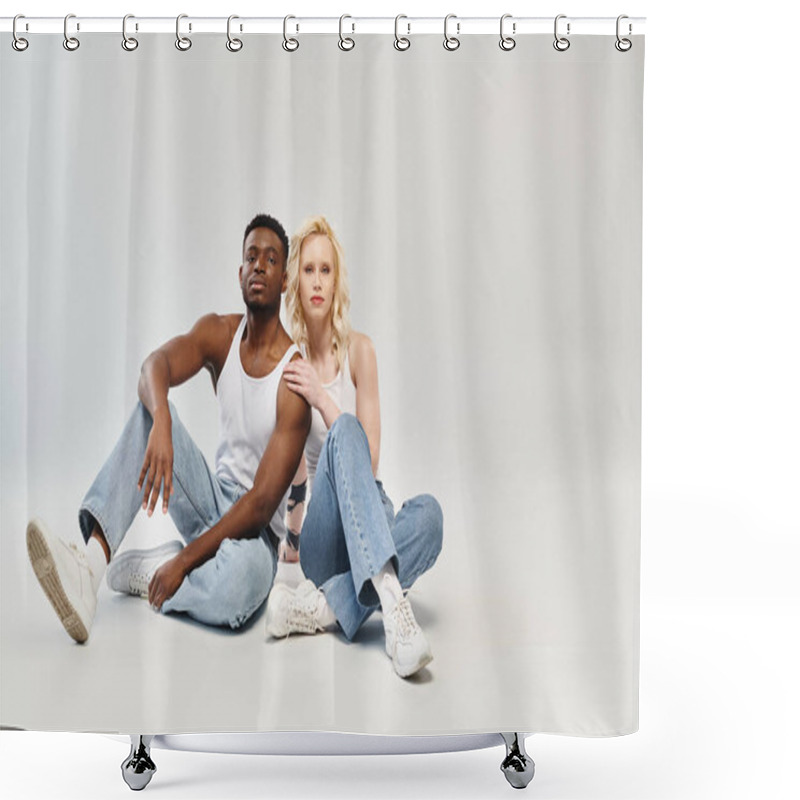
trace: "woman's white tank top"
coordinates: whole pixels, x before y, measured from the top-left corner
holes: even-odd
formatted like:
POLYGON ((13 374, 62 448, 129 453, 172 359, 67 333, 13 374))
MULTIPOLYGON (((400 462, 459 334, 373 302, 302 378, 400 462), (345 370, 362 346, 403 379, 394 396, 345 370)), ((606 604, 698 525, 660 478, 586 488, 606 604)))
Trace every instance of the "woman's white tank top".
MULTIPOLYGON (((345 354, 344 364, 332 382, 322 385, 342 413, 349 413, 356 416, 356 388, 352 380, 348 354, 345 354)), ((316 470, 321 449, 328 432, 327 428, 321 414, 317 409, 313 407, 312 414, 311 428, 306 442, 305 451, 309 488, 312 485, 316 470)))

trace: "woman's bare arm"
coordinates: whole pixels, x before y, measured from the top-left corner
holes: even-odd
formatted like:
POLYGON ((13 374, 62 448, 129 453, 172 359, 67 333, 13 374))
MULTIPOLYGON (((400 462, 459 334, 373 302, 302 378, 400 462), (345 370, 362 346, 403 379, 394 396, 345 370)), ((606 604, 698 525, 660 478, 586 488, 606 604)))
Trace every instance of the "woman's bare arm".
POLYGON ((376 353, 372 341, 364 334, 354 333, 349 352, 353 380, 356 387, 356 415, 365 431, 369 444, 373 475, 377 474, 380 454, 381 431, 379 390, 376 353))

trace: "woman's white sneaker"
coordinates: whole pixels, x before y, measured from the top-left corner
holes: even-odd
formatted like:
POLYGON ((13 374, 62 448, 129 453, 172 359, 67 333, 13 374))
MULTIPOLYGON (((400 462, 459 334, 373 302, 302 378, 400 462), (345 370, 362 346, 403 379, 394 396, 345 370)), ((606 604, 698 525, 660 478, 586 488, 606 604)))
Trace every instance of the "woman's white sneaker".
POLYGON ((41 520, 35 519, 28 523, 26 535, 28 553, 37 579, 67 632, 77 642, 82 643, 87 641, 95 615, 97 599, 93 586, 93 577, 84 548, 72 543, 67 543, 52 535, 41 520))
POLYGON ((117 592, 131 594, 147 599, 149 594, 148 587, 154 573, 161 565, 175 556, 183 549, 183 543, 177 540, 173 540, 154 548, 148 549, 130 550, 114 557, 109 564, 106 574, 108 587, 117 592))
POLYGON ((433 658, 429 643, 416 620, 407 597, 402 597, 389 613, 384 615, 384 625, 386 636, 386 653, 391 658, 396 673, 403 678, 410 677, 431 662, 433 658))
POLYGON ((266 612, 266 629, 268 636, 275 638, 283 638, 293 633, 313 634, 326 630, 320 620, 320 613, 325 605, 324 595, 311 580, 306 579, 295 589, 284 583, 274 584, 268 598, 266 612))

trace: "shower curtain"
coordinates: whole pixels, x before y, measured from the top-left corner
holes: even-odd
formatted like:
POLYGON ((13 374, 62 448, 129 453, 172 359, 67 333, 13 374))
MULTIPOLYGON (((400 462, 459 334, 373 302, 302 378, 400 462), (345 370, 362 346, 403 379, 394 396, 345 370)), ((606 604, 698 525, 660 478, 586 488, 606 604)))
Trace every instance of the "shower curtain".
MULTIPOLYGON (((562 53, 545 34, 520 37, 512 51, 499 48, 497 35, 463 36, 456 51, 442 48, 442 36, 415 35, 408 50, 395 49, 389 36, 359 35, 348 52, 334 33, 302 37, 294 53, 274 34, 245 35, 239 52, 227 50, 224 34, 197 35, 183 52, 169 33, 140 35, 135 51, 122 49, 119 35, 86 33, 75 52, 63 48, 63 35, 37 35, 21 53, 2 35, 1 436, 2 604, 0 710, 3 726, 43 730, 167 733, 298 730, 415 735, 513 730, 603 737, 633 732, 638 724, 640 482, 642 105, 644 36, 623 53, 612 35, 575 36, 562 53), (36 517, 69 546, 85 548, 77 511, 136 408, 140 368, 148 354, 207 315, 245 312, 239 276, 246 225, 260 212, 275 216, 290 235, 312 216, 325 216, 339 239, 349 273, 351 328, 368 336, 375 351, 380 397, 380 478, 397 514, 409 498, 432 497, 441 511, 441 538, 432 561, 407 593, 434 660, 409 679, 399 678, 385 652, 383 617, 378 609, 348 638, 338 624, 316 635, 266 636, 264 603, 239 627, 203 624, 186 613, 159 613, 143 600, 100 585, 90 638, 79 645, 66 633, 37 579, 26 546, 26 523, 36 517)), ((213 472, 220 431, 213 383, 200 373, 169 392, 176 414, 213 472)), ((138 514, 115 555, 182 539, 160 504, 154 515, 138 514)))

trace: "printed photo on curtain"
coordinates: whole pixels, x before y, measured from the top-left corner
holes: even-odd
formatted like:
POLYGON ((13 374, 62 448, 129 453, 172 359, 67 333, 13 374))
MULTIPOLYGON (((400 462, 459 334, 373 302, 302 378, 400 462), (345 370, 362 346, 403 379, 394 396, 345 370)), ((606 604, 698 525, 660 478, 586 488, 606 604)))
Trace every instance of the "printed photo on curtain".
POLYGON ((140 34, 136 48, 120 47, 120 35, 94 33, 68 48, 62 35, 37 35, 23 51, 2 34, 1 426, 1 724, 24 729, 116 732, 335 731, 406 736, 509 730, 602 737, 630 733, 638 727, 641 366, 642 107, 644 38, 622 51, 612 35, 573 36, 565 50, 544 34, 520 37, 512 49, 499 47, 497 36, 464 36, 452 50, 437 35, 418 35, 405 50, 383 35, 359 35, 349 50, 332 33, 301 37, 295 50, 278 34, 242 35, 242 47, 228 48, 224 34, 196 35, 182 48, 171 33, 140 34))

